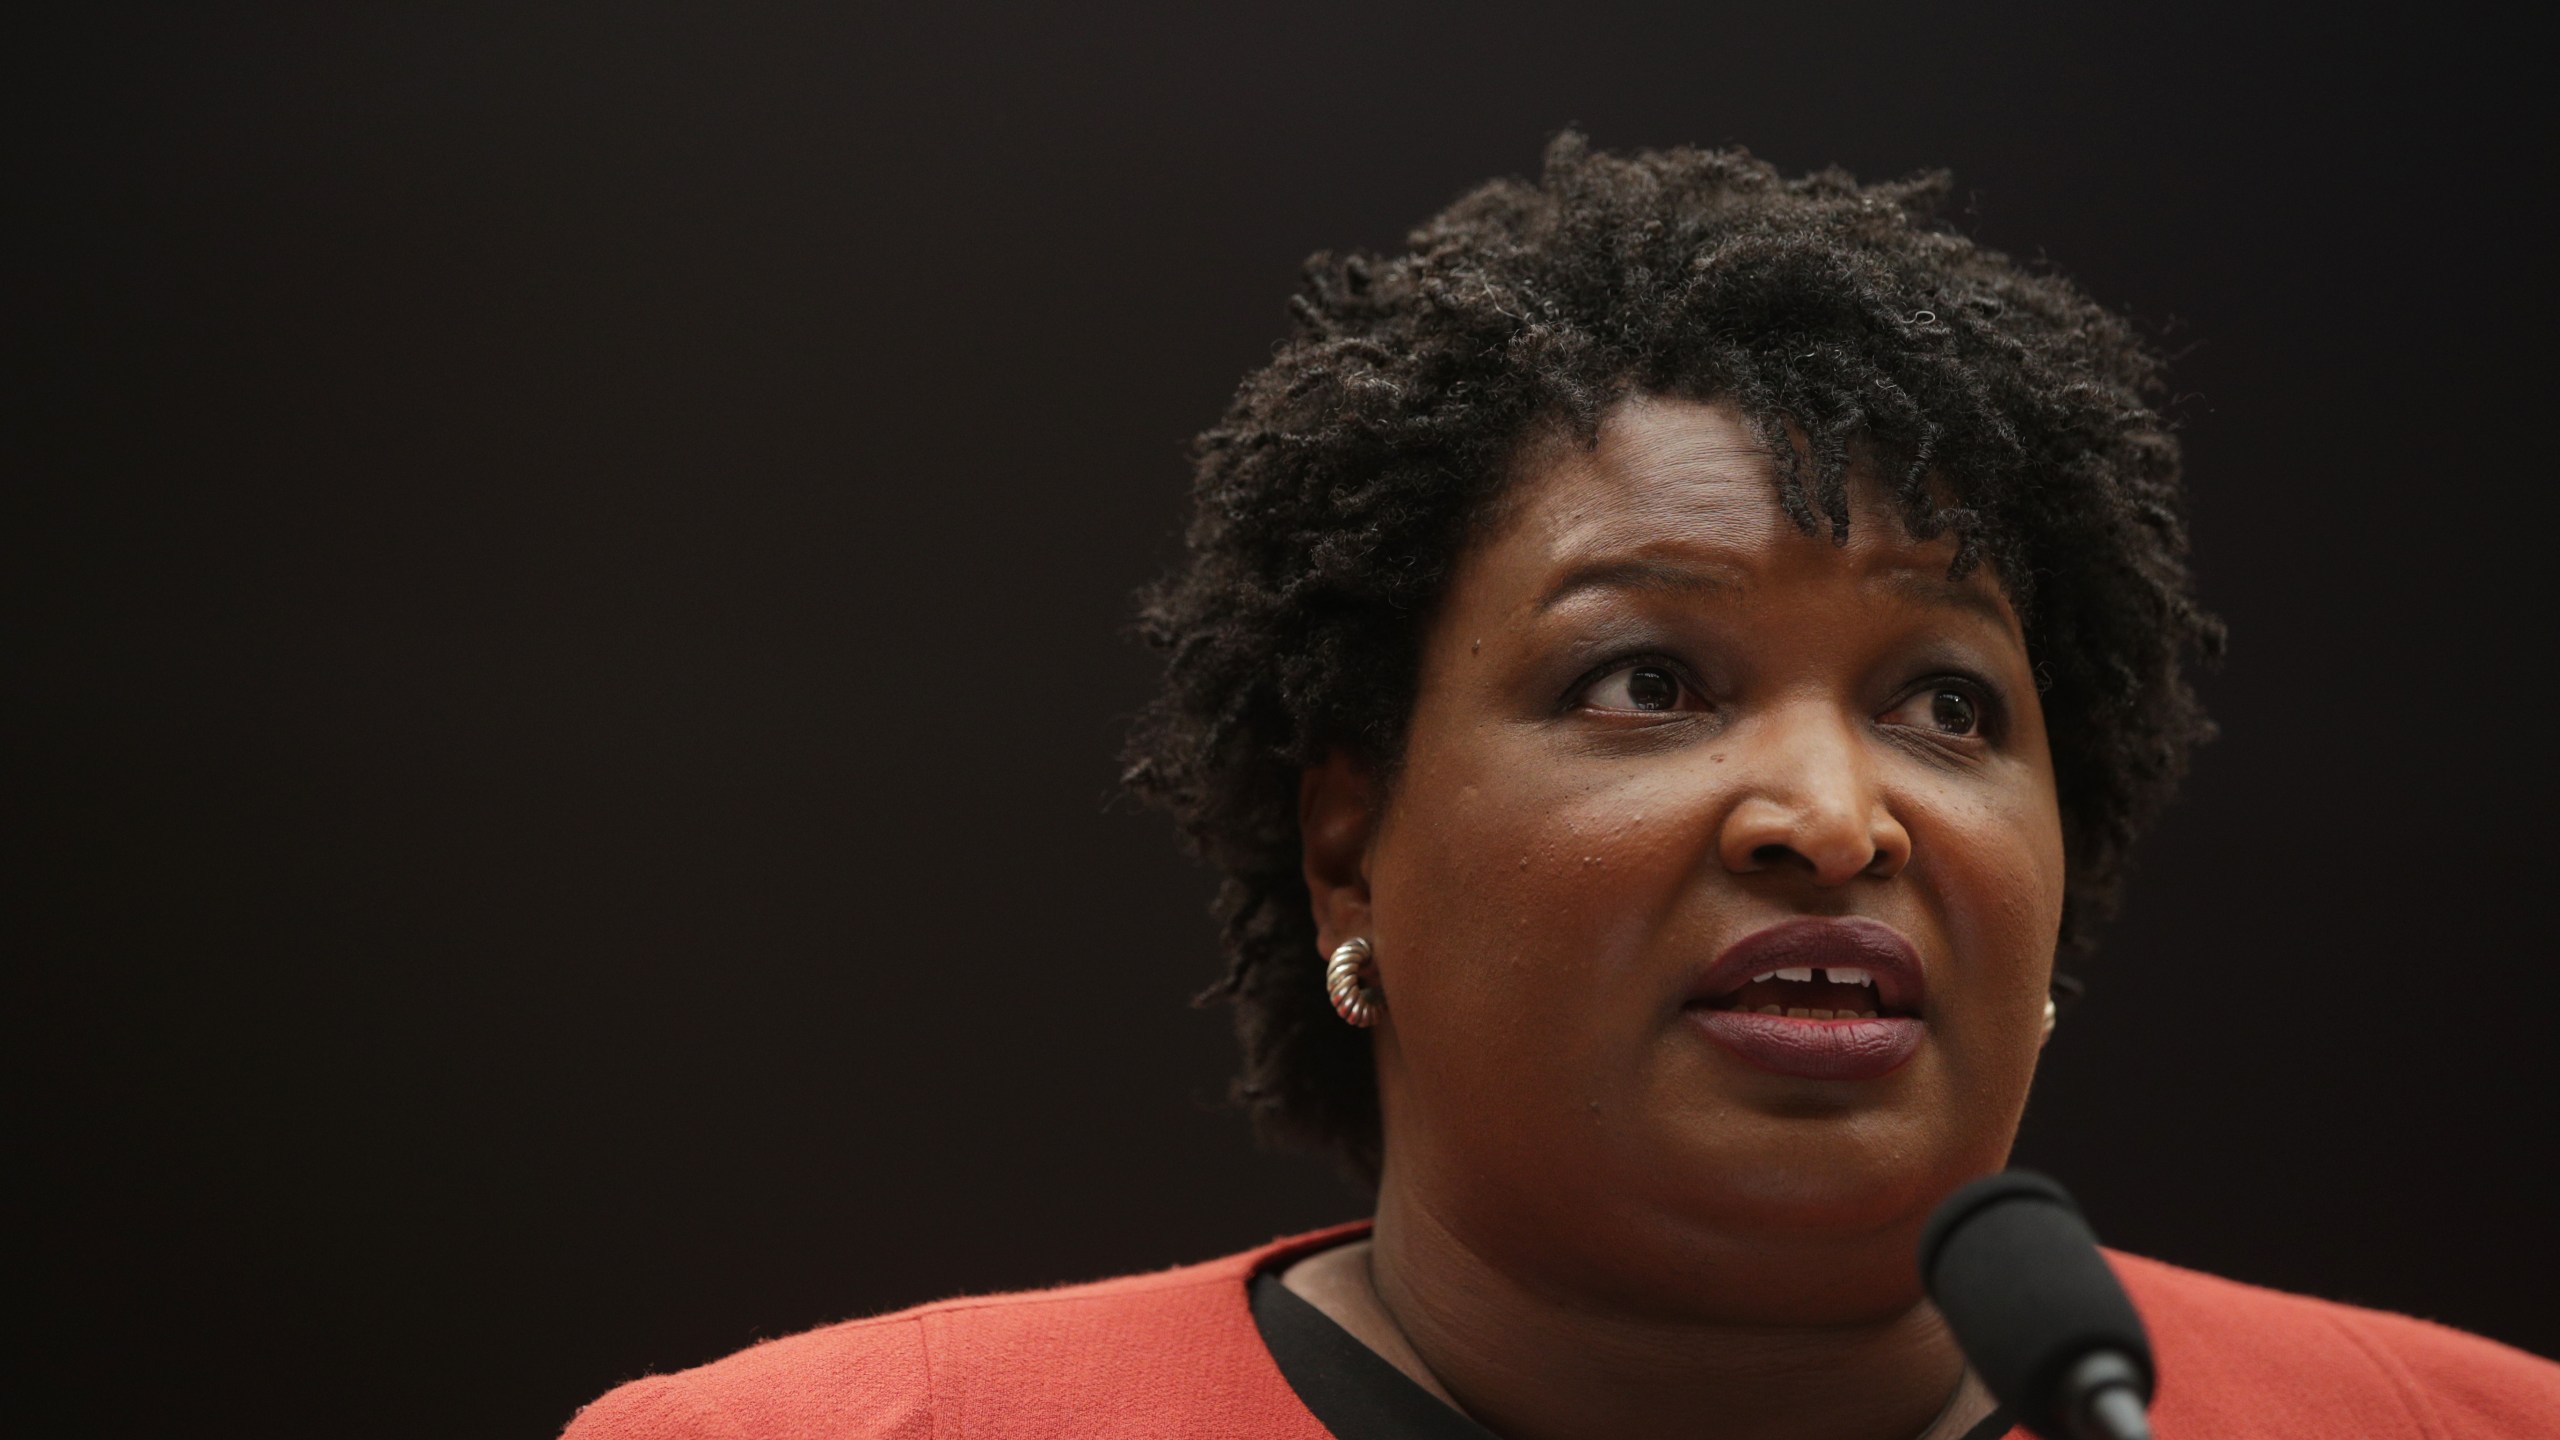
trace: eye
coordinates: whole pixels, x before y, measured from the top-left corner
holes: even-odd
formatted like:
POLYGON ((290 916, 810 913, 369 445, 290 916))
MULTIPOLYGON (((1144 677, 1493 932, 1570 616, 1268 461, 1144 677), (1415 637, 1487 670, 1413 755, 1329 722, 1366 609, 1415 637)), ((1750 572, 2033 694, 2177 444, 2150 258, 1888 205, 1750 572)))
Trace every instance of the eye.
POLYGON ((1981 696, 1969 686, 1952 682, 1933 682, 1908 696, 1883 718, 1885 723, 1903 725, 1957 738, 1975 738, 1985 734, 1988 707, 1981 696))
POLYGON ((1931 696, 1931 720, 1941 732, 1952 734, 1972 734, 1978 729, 1979 717, 1975 703, 1968 697, 1953 690, 1939 690, 1931 696))
POLYGON ((1644 712, 1667 712, 1679 709, 1687 689, 1674 671, 1661 664, 1639 663, 1620 667, 1596 679, 1584 693, 1583 703, 1595 708, 1644 712))

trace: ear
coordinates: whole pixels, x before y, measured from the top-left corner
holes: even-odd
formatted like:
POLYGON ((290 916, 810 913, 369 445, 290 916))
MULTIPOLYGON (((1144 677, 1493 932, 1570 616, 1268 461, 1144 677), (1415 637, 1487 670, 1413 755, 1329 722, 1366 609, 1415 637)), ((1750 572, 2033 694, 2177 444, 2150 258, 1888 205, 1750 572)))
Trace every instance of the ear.
POLYGON ((1350 938, 1372 934, 1368 865, 1376 825, 1378 789, 1367 768, 1338 748, 1321 763, 1302 772, 1299 809, 1303 875, 1308 889, 1320 953, 1328 953, 1350 938))

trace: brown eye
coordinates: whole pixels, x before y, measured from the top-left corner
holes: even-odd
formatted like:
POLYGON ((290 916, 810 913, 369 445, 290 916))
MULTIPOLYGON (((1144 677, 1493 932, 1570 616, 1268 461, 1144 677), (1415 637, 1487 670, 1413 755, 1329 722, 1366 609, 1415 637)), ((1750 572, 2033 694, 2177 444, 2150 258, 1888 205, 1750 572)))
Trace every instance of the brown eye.
POLYGON ((1957 691, 1940 689, 1931 696, 1930 715, 1932 724, 1942 732, 1957 735, 1969 735, 1978 731, 1980 720, 1977 706, 1971 698, 1957 691))
POLYGON ((1936 682, 1909 693, 1881 718, 1886 724, 1927 732, 1954 739, 1991 739, 1992 702, 1968 683, 1936 682))
POLYGON ((1640 664, 1617 670, 1601 678, 1588 692, 1587 703, 1599 708, 1656 712, 1670 711, 1678 707, 1682 694, 1682 686, 1677 676, 1663 666, 1640 664))

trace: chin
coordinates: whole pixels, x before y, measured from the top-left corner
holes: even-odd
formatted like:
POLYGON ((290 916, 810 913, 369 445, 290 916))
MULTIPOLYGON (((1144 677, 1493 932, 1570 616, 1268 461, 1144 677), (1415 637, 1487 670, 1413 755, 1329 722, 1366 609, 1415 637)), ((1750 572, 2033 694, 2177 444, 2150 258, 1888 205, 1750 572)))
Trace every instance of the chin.
POLYGON ((1720 1067, 1705 1076, 1685 1067, 1653 1090, 1660 1122, 1618 1159, 1630 1173, 1646 1173, 1671 1207, 1695 1215, 1702 1227, 1785 1243, 1788 1237, 1849 1237, 1888 1233, 1908 1241, 1943 1196, 1970 1178, 2002 1168, 2015 1132, 2016 1106, 1984 1106, 1978 1088, 1955 1083, 1943 1056, 1924 1049, 1913 1061, 1881 1080, 1854 1084, 1809 1082, 1720 1067))
POLYGON ((1939 1187, 1914 1177, 1873 1174, 1812 1176, 1775 1171, 1704 1185, 1589 1231, 1609 1231, 1605 1244, 1584 1255, 1584 1264, 1607 1273, 1606 1286, 1635 1309, 1705 1324, 1846 1325, 1887 1321, 1910 1310, 1923 1294, 1913 1256, 1926 1215, 1939 1187))
POLYGON ((1954 1134, 1926 1119, 1890 1110, 1828 1110, 1802 1113, 1728 1115, 1661 1145, 1647 1169, 1671 1185, 1664 1208, 1690 1217, 1699 1229, 1790 1251, 1806 1245, 1857 1245, 1875 1237, 1891 1237, 1907 1262, 1908 1246, 1931 1209, 1947 1192, 1971 1177, 2000 1167, 2007 1146, 2001 1137, 1954 1134))

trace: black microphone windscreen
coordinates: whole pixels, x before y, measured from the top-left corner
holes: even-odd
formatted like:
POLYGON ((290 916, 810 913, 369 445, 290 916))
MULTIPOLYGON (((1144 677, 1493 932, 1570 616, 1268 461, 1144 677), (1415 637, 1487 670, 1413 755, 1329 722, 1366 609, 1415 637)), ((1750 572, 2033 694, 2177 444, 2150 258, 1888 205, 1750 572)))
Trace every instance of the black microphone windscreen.
POLYGON ((2032 1172, 2010 1171, 1968 1184, 1944 1202, 1925 1227, 1919 1253, 1922 1282, 1975 1370, 2012 1416, 2041 1435, 2065 1434, 2063 1379, 2073 1366, 2095 1352, 2112 1348, 2134 1364, 2147 1401, 2155 1374, 2146 1332, 2129 1299, 2097 1249, 2095 1237, 2062 1187, 2032 1172))

